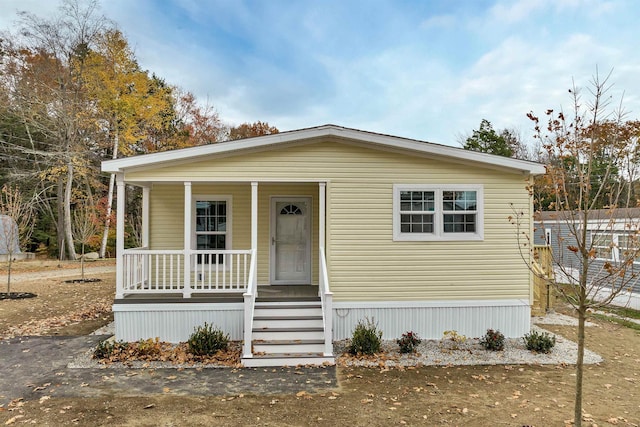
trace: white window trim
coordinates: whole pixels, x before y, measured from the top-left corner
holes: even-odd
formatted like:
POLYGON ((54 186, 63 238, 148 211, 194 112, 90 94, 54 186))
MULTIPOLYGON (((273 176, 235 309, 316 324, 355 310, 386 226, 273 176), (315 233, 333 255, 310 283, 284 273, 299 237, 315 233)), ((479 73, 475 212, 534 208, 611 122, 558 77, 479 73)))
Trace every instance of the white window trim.
MULTIPOLYGON (((606 246, 597 245, 593 245, 595 235, 601 235, 612 236, 612 242, 613 246, 611 248, 611 257, 609 258, 596 257, 595 260, 614 262, 619 262, 621 261, 619 241, 619 235, 627 235, 634 234, 631 232, 626 233, 624 232, 617 232, 602 230, 590 230, 591 236, 590 244, 592 248, 606 248, 606 246)), ((636 258, 633 262, 635 264, 640 264, 640 259, 636 258)))
POLYGON ((197 244, 196 219, 197 210, 196 205, 196 201, 225 201, 227 206, 226 207, 227 217, 225 246, 225 250, 229 250, 233 248, 232 241, 232 197, 231 195, 192 195, 192 208, 191 223, 192 235, 190 247, 194 250, 196 250, 197 244))
POLYGON ((442 185, 414 184, 393 184, 393 241, 480 241, 484 240, 484 206, 483 185, 462 184, 442 185), (434 223, 434 233, 402 233, 400 230, 400 191, 433 191, 435 198, 434 223), (443 191, 475 191, 477 199, 476 220, 476 233, 445 233, 443 223, 442 195, 443 191))

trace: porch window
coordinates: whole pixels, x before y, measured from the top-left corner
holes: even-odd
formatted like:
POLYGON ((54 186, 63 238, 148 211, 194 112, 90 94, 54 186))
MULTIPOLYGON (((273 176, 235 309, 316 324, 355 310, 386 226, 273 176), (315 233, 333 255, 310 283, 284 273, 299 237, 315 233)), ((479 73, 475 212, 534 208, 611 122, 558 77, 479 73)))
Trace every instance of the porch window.
MULTIPOLYGON (((231 208, 230 197, 215 197, 211 196, 207 197, 200 196, 194 198, 194 225, 195 241, 193 247, 198 250, 225 250, 230 247, 231 213, 231 208)), ((197 259, 198 264, 223 263, 223 255, 218 255, 216 259, 211 259, 212 255, 198 254, 197 259)))
POLYGON ((461 240, 483 240, 483 226, 482 207, 483 187, 476 185, 461 185, 439 186, 412 184, 394 185, 393 194, 393 239, 397 241, 461 240))

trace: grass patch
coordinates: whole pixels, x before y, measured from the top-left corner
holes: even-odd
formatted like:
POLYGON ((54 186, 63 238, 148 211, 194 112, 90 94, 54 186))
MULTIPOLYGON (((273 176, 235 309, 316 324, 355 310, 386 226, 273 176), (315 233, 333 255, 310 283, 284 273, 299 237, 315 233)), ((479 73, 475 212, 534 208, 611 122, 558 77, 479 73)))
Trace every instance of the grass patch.
POLYGON ((591 315, 593 318, 610 322, 615 323, 633 330, 640 332, 640 324, 630 321, 624 318, 617 317, 613 317, 608 315, 595 313, 591 315))

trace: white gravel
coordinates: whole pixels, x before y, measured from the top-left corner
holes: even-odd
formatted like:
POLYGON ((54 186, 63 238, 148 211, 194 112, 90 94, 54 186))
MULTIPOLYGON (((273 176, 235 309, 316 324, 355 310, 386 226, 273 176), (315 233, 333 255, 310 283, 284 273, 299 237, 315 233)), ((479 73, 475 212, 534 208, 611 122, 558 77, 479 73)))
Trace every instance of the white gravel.
MULTIPOLYGON (((557 313, 550 313, 543 317, 533 317, 532 331, 545 332, 556 336, 556 344, 549 354, 534 353, 527 350, 522 339, 506 339, 504 351, 486 351, 480 344, 478 338, 468 338, 462 343, 455 343, 449 340, 424 340, 418 345, 416 354, 401 355, 398 350, 398 346, 394 340, 383 340, 383 356, 374 359, 352 358, 347 355, 348 340, 334 342, 334 353, 337 357, 338 363, 347 366, 385 366, 389 367, 431 365, 436 366, 459 365, 502 365, 515 364, 542 365, 575 364, 577 357, 577 344, 559 335, 556 335, 535 325, 537 324, 577 325, 577 319, 557 313)), ((115 363, 105 366, 92 359, 90 351, 77 358, 69 364, 70 368, 106 367, 111 368, 123 368, 127 366, 115 363)), ((129 365, 129 367, 159 368, 164 367, 176 368, 179 366, 165 362, 151 362, 129 365)), ((584 364, 596 364, 605 360, 599 355, 587 349, 585 349, 584 364)), ((112 324, 97 332, 104 334, 112 333, 112 324)), ((218 366, 197 364, 189 367, 216 367, 218 366)), ((596 326, 588 321, 587 326, 596 326)))
MULTIPOLYGON (((415 354, 399 354, 397 342, 390 340, 383 341, 384 356, 380 359, 363 359, 341 356, 338 363, 348 366, 379 366, 383 364, 388 367, 401 366, 420 366, 477 365, 502 365, 517 364, 542 365, 575 364, 577 359, 577 344, 563 337, 552 333, 534 325, 531 331, 546 332, 556 337, 556 343, 551 352, 547 354, 534 353, 526 349, 523 339, 506 339, 504 351, 488 351, 481 346, 478 338, 468 338, 462 343, 456 343, 446 340, 424 340, 417 346, 415 354)), ((585 348, 584 364, 596 364, 604 360, 601 356, 585 348)), ((335 354, 345 355, 347 349, 348 339, 334 343, 335 354)))

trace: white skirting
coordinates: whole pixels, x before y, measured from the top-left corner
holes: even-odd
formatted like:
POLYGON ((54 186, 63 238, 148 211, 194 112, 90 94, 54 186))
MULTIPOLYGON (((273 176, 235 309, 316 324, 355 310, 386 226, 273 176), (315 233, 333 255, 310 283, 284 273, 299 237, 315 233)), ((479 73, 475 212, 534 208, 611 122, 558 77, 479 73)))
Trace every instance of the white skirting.
POLYGON ((358 321, 368 318, 374 320, 383 334, 383 339, 396 339, 409 330, 415 332, 422 338, 429 339, 441 339, 445 331, 453 331, 470 338, 483 336, 488 329, 498 330, 508 337, 521 337, 530 331, 530 306, 528 301, 517 300, 473 301, 459 301, 394 301, 381 303, 377 302, 334 302, 333 333, 334 340, 350 338, 358 321))
POLYGON ((208 304, 204 303, 188 304, 169 304, 117 304, 113 306, 115 329, 115 339, 130 342, 157 337, 162 341, 174 343, 186 342, 197 326, 203 326, 205 322, 218 328, 229 335, 231 340, 242 340, 243 334, 243 303, 208 304))
MULTIPOLYGON (((470 301, 422 301, 358 302, 333 302, 333 340, 350 338, 358 321, 368 318, 374 320, 383 332, 383 339, 396 339, 408 331, 416 332, 422 339, 441 339, 445 331, 453 330, 470 338, 483 336, 487 329, 499 330, 507 337, 520 337, 529 332, 531 318, 529 301, 518 300, 470 301)), ((243 340, 243 303, 195 303, 191 304, 167 303, 163 304, 117 304, 113 306, 116 335, 116 340, 131 341, 157 337, 161 340, 174 343, 185 342, 197 326, 202 326, 206 322, 229 334, 231 340, 243 340)))

